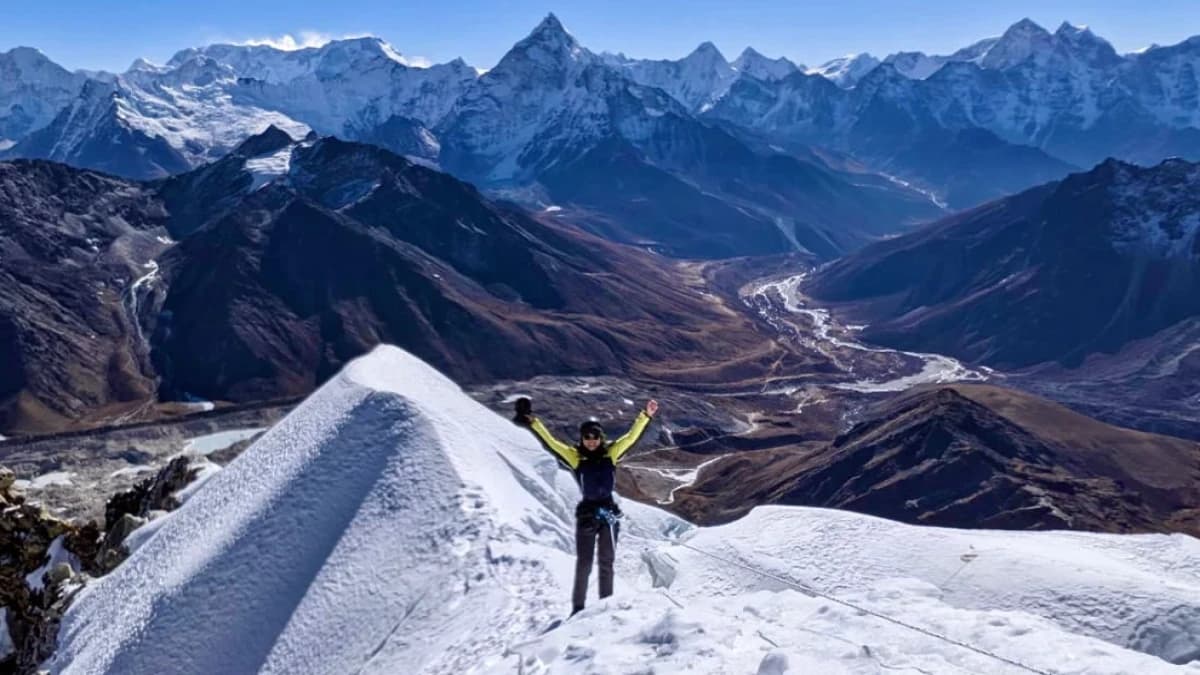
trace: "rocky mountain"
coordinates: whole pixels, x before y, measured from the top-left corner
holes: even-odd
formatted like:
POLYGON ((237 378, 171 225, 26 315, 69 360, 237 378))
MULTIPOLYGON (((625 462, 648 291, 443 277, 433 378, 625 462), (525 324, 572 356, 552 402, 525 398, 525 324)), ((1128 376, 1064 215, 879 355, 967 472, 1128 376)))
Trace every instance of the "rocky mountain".
POLYGON ((1110 156, 1145 163, 1171 156, 1200 157, 1195 40, 1121 56, 1091 31, 1065 23, 1052 34, 1028 19, 947 56, 902 51, 880 61, 863 53, 807 71, 748 49, 732 64, 709 42, 681 60, 642 60, 587 51, 551 15, 484 77, 460 60, 419 69, 378 38, 351 39, 289 52, 262 46, 215 45, 182 51, 162 67, 139 60, 123 75, 92 79, 65 100, 70 82, 41 90, 36 83, 64 78, 47 63, 10 73, 8 91, 40 92, 41 118, 61 105, 55 118, 6 142, 5 156, 40 157, 144 179, 175 174, 221 157, 246 138, 273 124, 298 137, 310 130, 371 143, 445 167, 458 176, 532 206, 557 207, 598 233, 680 255, 710 257, 804 248, 823 257, 839 255, 882 233, 889 234, 936 213, 936 204, 962 209, 1051 180, 1110 156), (884 174, 891 183, 833 173, 821 158, 846 156, 827 163, 884 174), (629 180, 596 180, 616 170, 628 172, 629 180), (797 190, 753 186, 806 184, 797 190), (811 180, 838 187, 813 190, 811 180))
POLYGON ((772 501, 788 504, 846 509, 911 523, 952 527, 1008 529, 1087 529, 1112 532, 1200 532, 1200 446, 1195 442, 1110 426, 1036 396, 997 386, 961 384, 917 389, 876 403, 853 428, 820 448, 768 453, 772 456, 729 463, 680 495, 683 510, 715 514, 727 508, 726 519, 742 514, 746 505, 772 501))
POLYGON ((139 288, 156 271, 152 260, 165 246, 167 213, 148 187, 101 174, 43 161, 0 162, 0 430, 59 428, 98 412, 118 417, 143 404, 156 390, 155 376, 137 325, 130 316, 137 310, 139 288))
POLYGON ((163 67, 139 60, 122 76, 93 81, 51 123, 8 149, 7 156, 40 157, 144 179, 174 175, 222 157, 246 138, 274 125, 299 138, 309 130, 369 142, 448 170, 487 189, 529 205, 569 210, 561 214, 602 234, 676 255, 706 257, 804 250, 829 258, 940 212, 938 207, 918 192, 899 184, 880 183, 832 172, 809 152, 790 154, 697 119, 693 113, 712 104, 736 78, 772 80, 796 68, 784 60, 770 60, 749 49, 734 67, 709 42, 681 61, 642 61, 588 52, 550 15, 483 77, 461 61, 418 69, 376 37, 336 41, 321 47, 287 52, 263 46, 214 45, 180 52, 163 67))
POLYGON ((1145 338, 1200 313, 1200 165, 1172 159, 1150 169, 1110 160, 1091 170, 946 219, 917 232, 873 245, 829 266, 814 277, 806 290, 818 298, 845 304, 844 312, 869 322, 863 337, 879 343, 949 354, 1003 368, 1015 368, 1050 361, 1076 366, 1094 352, 1114 352, 1134 339, 1145 338))
POLYGON ((815 146, 834 149, 899 182, 915 184, 934 199, 953 208, 966 208, 1064 175, 1074 167, 1034 147, 1010 142, 985 128, 968 124, 950 127, 939 120, 938 106, 921 94, 927 83, 901 75, 891 63, 875 67, 852 89, 842 89, 822 75, 796 74, 774 83, 741 78, 706 115, 748 130, 793 151, 815 146))
POLYGON ((120 77, 88 80, 76 99, 67 103, 49 124, 9 148, 6 156, 44 158, 145 180, 176 174, 222 157, 245 139, 273 125, 299 137, 313 129, 351 139, 361 138, 422 157, 437 157, 437 142, 425 128, 441 118, 477 73, 460 60, 427 68, 414 67, 377 37, 335 41, 318 48, 284 51, 270 47, 218 44, 179 52, 163 67, 139 59, 120 77))
POLYGON ((466 382, 552 373, 609 373, 711 377, 761 372, 781 357, 778 349, 745 318, 689 287, 677 270, 649 254, 628 249, 505 204, 489 201, 470 185, 374 146, 311 136, 300 143, 275 128, 248 140, 219 162, 160 182, 134 183, 46 162, 2 163, 6 228, 1 233, 0 348, 5 369, 1 429, 8 433, 52 430, 153 411, 158 400, 256 401, 306 394, 345 362, 382 341, 399 342, 466 382))
POLYGON ((1088 356, 1076 368, 1067 368, 1057 363, 1045 363, 1009 374, 1006 383, 1058 401, 1092 417, 1120 426, 1200 441, 1200 356, 1200 318, 1190 318, 1142 339, 1129 342, 1113 353, 1095 353, 1088 356))
POLYGON ((817 467, 793 481, 781 481, 778 499, 786 503, 817 504, 865 512, 905 521, 949 526, 1012 529, 1094 528, 1120 532, 1173 530, 1200 533, 1200 444, 1110 427, 1046 401, 1004 389, 982 385, 961 385, 912 394, 890 401, 811 460, 817 467))

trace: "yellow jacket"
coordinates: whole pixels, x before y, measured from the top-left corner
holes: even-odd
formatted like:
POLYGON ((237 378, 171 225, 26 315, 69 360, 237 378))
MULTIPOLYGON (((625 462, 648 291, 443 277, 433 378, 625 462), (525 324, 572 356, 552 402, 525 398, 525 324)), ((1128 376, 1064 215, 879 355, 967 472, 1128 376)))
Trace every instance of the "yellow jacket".
MULTIPOLYGON (((577 469, 581 461, 581 456, 579 451, 576 447, 563 442, 555 437, 545 426, 539 418, 534 416, 529 426, 545 447, 562 459, 572 470, 577 469)), ((606 455, 615 465, 624 454, 641 438, 651 418, 643 409, 638 415, 631 427, 626 433, 606 446, 606 455)))

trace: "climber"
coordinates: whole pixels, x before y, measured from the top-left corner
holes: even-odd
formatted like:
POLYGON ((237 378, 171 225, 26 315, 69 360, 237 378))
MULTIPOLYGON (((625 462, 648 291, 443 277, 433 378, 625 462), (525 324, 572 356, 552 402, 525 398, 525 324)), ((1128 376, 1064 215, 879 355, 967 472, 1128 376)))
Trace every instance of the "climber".
POLYGON ((582 498, 576 508, 576 563, 572 603, 572 615, 584 608, 594 553, 598 553, 599 575, 599 598, 612 595, 615 544, 619 537, 619 519, 622 514, 613 497, 616 465, 628 450, 639 440, 658 409, 658 402, 649 400, 626 433, 614 441, 606 442, 602 426, 595 420, 584 421, 579 428, 579 441, 574 447, 557 439, 533 413, 531 400, 525 397, 516 400, 514 422, 530 429, 545 448, 556 456, 564 467, 572 471, 582 493, 582 498))

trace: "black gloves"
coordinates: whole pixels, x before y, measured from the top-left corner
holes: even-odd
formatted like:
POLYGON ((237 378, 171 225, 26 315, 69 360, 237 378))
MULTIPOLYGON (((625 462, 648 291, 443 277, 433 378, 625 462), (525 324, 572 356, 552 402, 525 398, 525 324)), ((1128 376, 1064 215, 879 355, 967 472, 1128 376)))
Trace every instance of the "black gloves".
POLYGON ((515 402, 514 409, 515 413, 512 421, 521 426, 529 426, 532 422, 532 401, 527 397, 520 397, 515 402))

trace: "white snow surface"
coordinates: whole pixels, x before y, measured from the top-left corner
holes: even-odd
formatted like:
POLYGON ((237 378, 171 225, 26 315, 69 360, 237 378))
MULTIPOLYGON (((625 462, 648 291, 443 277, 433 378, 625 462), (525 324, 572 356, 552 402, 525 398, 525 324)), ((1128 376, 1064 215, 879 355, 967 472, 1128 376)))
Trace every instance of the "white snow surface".
POLYGON ((250 192, 256 191, 277 178, 287 175, 290 168, 291 155, 294 147, 289 145, 273 153, 252 158, 246 160, 244 168, 252 177, 252 183, 249 189, 250 192))
POLYGON ((36 477, 28 481, 24 482, 23 487, 34 490, 38 490, 53 486, 69 486, 73 484, 71 479, 75 475, 71 472, 61 471, 54 471, 36 477))
POLYGON ((805 70, 804 66, 799 66, 785 57, 780 57, 773 59, 765 56, 751 47, 746 47, 739 57, 730 64, 740 73, 762 80, 771 81, 782 79, 797 72, 805 70))
POLYGON ((206 456, 214 452, 227 448, 236 443, 252 438, 266 430, 266 426, 241 429, 233 429, 195 437, 189 439, 185 446, 182 454, 191 455, 201 455, 206 456))
POLYGON ((56 654, 45 666, 53 673, 584 673, 675 672, 728 673, 1027 672, 985 655, 796 590, 782 579, 809 584, 837 598, 1044 671, 1063 673, 1200 673, 1200 663, 1178 666, 1130 647, 1183 660, 1200 656, 1200 541, 1185 536, 969 531, 916 527, 844 512, 796 507, 758 508, 742 520, 716 528, 695 528, 658 509, 627 501, 617 559, 617 593, 542 636, 539 631, 567 609, 572 560, 572 512, 578 488, 528 434, 467 396, 452 382, 401 349, 382 347, 355 361, 197 491, 177 511, 146 526, 150 532, 123 566, 85 588, 65 617, 56 654))
POLYGON ((852 87, 865 75, 879 65, 880 61, 868 53, 859 53, 833 59, 819 66, 807 69, 806 73, 820 75, 844 88, 852 87))
POLYGON ((28 587, 34 591, 42 591, 44 587, 44 575, 52 568, 60 563, 68 563, 73 571, 77 573, 81 566, 77 557, 65 548, 64 537, 60 535, 52 541, 47 553, 48 558, 43 565, 26 575, 25 579, 28 587))
MULTIPOLYGON (((740 69, 728 62, 716 47, 710 42, 704 42, 686 57, 678 60, 660 60, 630 59, 620 55, 602 54, 601 60, 624 74, 637 83, 663 90, 692 111, 699 111, 722 96, 737 77, 740 69)), ((754 76, 760 76, 766 71, 785 67, 755 53, 757 60, 750 56, 746 64, 754 76)))
POLYGON ((70 72, 53 62, 38 50, 27 47, 18 47, 0 53, 0 150, 6 149, 23 136, 45 126, 53 120, 54 116, 78 94, 86 78, 83 74, 70 72))
POLYGON ((239 99, 278 111, 307 124, 324 134, 347 135, 359 130, 368 131, 394 115, 415 119, 428 126, 436 124, 467 86, 477 78, 476 71, 460 59, 427 67, 415 67, 384 41, 372 36, 332 41, 322 46, 295 50, 282 50, 271 46, 218 44, 181 51, 167 65, 177 69, 197 60, 211 59, 228 67, 240 77, 246 79, 233 90, 239 99))

